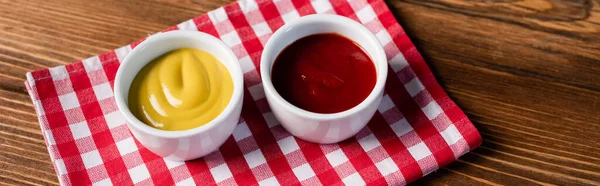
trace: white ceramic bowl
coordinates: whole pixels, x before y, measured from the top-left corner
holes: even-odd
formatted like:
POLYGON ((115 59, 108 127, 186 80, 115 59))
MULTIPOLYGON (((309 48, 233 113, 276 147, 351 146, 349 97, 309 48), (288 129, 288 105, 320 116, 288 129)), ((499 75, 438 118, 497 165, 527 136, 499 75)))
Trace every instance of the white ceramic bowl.
POLYGON ((241 112, 243 97, 243 74, 237 58, 230 48, 220 40, 206 33, 189 31, 172 31, 154 35, 148 38, 131 51, 120 65, 115 78, 114 88, 115 100, 120 111, 127 121, 127 125, 136 139, 153 153, 171 160, 182 161, 196 159, 212 152, 220 147, 232 133, 237 124, 241 112), (221 114, 211 121, 201 126, 191 129, 179 131, 166 131, 153 128, 143 123, 132 114, 128 107, 128 95, 130 86, 137 73, 151 60, 165 53, 180 48, 194 48, 208 52, 217 58, 227 69, 232 77, 234 88, 230 101, 221 114))
POLYGON ((283 127, 293 135, 304 140, 317 143, 335 143, 346 139, 353 136, 361 130, 369 121, 377 109, 381 100, 386 79, 388 66, 386 56, 380 43, 377 39, 366 27, 355 21, 345 17, 335 15, 323 14, 316 14, 303 17, 293 22, 283 26, 273 34, 266 44, 261 57, 260 71, 264 89, 268 103, 272 111, 283 127), (348 110, 342 112, 329 114, 323 114, 311 112, 301 109, 293 105, 281 97, 274 88, 271 79, 271 72, 274 61, 282 50, 293 42, 301 38, 318 33, 337 33, 350 39, 362 47, 374 63, 376 70, 377 77, 375 87, 365 100, 358 105, 348 110))

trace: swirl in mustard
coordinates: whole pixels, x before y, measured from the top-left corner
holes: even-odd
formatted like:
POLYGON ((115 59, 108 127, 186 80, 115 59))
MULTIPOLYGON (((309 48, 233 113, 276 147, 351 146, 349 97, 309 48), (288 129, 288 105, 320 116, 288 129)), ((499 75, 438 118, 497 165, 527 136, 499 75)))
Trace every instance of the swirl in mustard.
POLYGON ((213 56, 205 51, 189 48, 183 48, 171 51, 151 61, 137 74, 132 83, 129 91, 128 100, 130 110, 139 120, 148 125, 158 129, 172 131, 192 129, 207 123, 217 117, 225 108, 231 99, 233 91, 233 84, 231 76, 225 66, 213 56))

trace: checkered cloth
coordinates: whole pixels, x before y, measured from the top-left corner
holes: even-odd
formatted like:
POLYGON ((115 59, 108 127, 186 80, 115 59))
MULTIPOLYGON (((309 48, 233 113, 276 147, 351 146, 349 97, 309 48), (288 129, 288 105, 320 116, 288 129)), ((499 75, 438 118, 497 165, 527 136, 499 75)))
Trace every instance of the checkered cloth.
POLYGON ((61 184, 66 185, 133 185, 236 185, 293 185, 337 185, 341 184, 354 185, 399 185, 409 183, 445 165, 481 144, 481 136, 464 114, 449 98, 436 81, 428 67, 383 1, 347 0, 297 0, 261 1, 244 0, 215 10, 172 27, 166 30, 191 30, 205 32, 221 38, 236 54, 244 72, 245 84, 242 117, 233 134, 219 150, 200 159, 183 163, 165 160, 152 153, 133 138, 128 129, 124 117, 118 112, 112 91, 115 74, 121 61, 140 41, 97 56, 64 66, 35 71, 27 74, 26 86, 33 101, 50 156, 61 184), (267 104, 259 76, 258 68, 261 51, 272 33, 285 23, 295 20, 302 16, 317 13, 339 14, 361 22, 376 35, 384 47, 389 63, 389 74, 382 102, 370 123, 355 137, 337 144, 321 145, 306 142, 293 137, 276 120, 267 104))

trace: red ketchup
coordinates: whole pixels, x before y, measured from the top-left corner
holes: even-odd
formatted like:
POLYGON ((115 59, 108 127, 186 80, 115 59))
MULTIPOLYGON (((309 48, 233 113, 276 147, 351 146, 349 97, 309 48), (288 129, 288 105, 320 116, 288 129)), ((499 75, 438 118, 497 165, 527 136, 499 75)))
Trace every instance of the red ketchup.
POLYGON ((285 100, 302 109, 317 113, 338 113, 353 108, 363 101, 372 91, 376 83, 376 69, 369 56, 364 52, 362 48, 351 40, 340 35, 331 33, 306 36, 294 42, 283 50, 276 59, 272 68, 272 81, 275 89, 285 100))

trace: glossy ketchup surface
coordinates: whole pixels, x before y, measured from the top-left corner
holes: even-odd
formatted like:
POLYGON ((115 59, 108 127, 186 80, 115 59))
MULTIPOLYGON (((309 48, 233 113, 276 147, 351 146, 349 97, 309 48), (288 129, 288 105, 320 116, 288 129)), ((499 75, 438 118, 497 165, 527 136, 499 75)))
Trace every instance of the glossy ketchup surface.
POLYGON ((279 94, 287 101, 300 108, 314 113, 338 113, 353 108, 364 100, 372 91, 376 83, 376 69, 370 58, 361 47, 349 39, 333 33, 306 36, 294 42, 283 50, 276 59, 273 65, 271 74, 274 87, 279 94))

